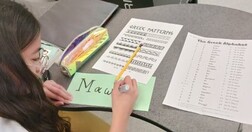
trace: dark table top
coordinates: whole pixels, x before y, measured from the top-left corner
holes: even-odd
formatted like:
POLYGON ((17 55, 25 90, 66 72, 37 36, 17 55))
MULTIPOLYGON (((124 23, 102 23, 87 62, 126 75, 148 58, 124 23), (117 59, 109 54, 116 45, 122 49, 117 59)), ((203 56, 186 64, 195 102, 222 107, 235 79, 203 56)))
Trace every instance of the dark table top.
MULTIPOLYGON (((149 111, 147 112, 135 111, 134 113, 150 119, 174 131, 182 131, 193 132, 198 131, 203 132, 203 131, 226 132, 237 132, 239 125, 239 123, 222 119, 201 115, 176 109, 162 104, 164 99, 181 51, 188 32, 190 32, 201 36, 217 38, 240 39, 252 39, 252 14, 233 9, 215 6, 205 5, 183 4, 174 5, 169 5, 146 8, 126 10, 120 9, 105 26, 108 29, 111 41, 107 44, 86 63, 78 72, 93 73, 102 73, 102 72, 91 68, 92 67, 131 18, 137 18, 184 25, 182 29, 173 43, 163 60, 154 74, 157 77, 153 93, 149 111)), ((52 78, 57 82, 61 84, 67 88, 72 78, 68 78, 62 75, 57 65, 54 65, 50 70, 52 73, 52 78)), ((65 107, 76 108, 91 107, 93 106, 78 105, 72 104, 65 107)))

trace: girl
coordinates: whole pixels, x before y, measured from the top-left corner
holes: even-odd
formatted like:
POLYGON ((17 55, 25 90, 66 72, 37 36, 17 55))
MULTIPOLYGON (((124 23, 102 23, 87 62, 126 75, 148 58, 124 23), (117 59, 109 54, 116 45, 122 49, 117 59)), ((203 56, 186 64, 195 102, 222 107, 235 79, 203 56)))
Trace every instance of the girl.
MULTIPOLYGON (((43 85, 39 78, 41 76, 43 67, 41 67, 40 60, 40 40, 41 42, 40 33, 40 27, 38 22, 31 13, 19 4, 8 0, 1 0, 0 3, 0 125, 1 131, 13 131, 24 132, 28 131, 35 132, 70 132, 71 130, 70 123, 59 116, 57 107, 50 101, 48 97, 54 98, 51 93, 45 90, 50 90, 52 85, 57 88, 61 86, 51 81, 48 86, 43 85)), ((125 132, 129 116, 132 112, 132 108, 137 97, 137 85, 135 80, 127 76, 124 80, 115 82, 112 97, 112 122, 110 130, 112 132, 125 132), (131 89, 125 93, 119 93, 118 87, 123 84, 127 84, 131 89)), ((66 101, 68 103, 71 99, 70 95, 62 90, 58 90, 66 101)), ((84 129, 79 131, 85 131, 84 129)))

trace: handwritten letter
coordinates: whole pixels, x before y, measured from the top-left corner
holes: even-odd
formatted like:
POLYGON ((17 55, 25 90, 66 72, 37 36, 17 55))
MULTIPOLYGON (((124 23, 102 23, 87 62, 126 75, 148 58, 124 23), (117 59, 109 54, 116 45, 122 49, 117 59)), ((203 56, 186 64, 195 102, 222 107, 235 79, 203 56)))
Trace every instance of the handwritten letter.
MULTIPOLYGON (((71 93, 73 97, 73 99, 71 103, 78 104, 91 105, 108 107, 112 107, 111 100, 111 95, 114 82, 115 78, 115 76, 106 74, 94 74, 80 73, 76 72, 74 76, 67 90, 67 91, 71 93)), ((135 110, 148 111, 155 82, 155 78, 153 76, 146 85, 139 83, 138 82, 138 87, 139 95, 134 108, 135 110)))

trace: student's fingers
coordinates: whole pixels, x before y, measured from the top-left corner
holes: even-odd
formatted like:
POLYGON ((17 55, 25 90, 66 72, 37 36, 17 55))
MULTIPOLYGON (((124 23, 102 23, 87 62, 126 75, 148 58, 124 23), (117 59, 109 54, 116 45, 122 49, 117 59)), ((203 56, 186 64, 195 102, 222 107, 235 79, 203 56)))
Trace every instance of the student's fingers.
POLYGON ((132 87, 132 83, 131 78, 130 76, 126 76, 124 79, 124 83, 128 85, 129 85, 130 89, 132 87))
POLYGON ((130 80, 132 81, 132 86, 134 90, 137 90, 138 86, 137 85, 137 81, 134 79, 130 80))
POLYGON ((62 86, 51 80, 49 81, 44 82, 44 84, 43 84, 45 88, 46 88, 51 92, 54 94, 63 98, 66 100, 71 100, 72 98, 72 97, 62 86))
POLYGON ((43 88, 47 97, 57 106, 59 105, 68 104, 71 102, 71 99, 68 99, 73 97, 69 96, 71 97, 66 97, 69 95, 65 94, 64 93, 63 89, 58 86, 60 85, 53 85, 56 84, 54 81, 47 81, 43 83, 43 88))
POLYGON ((51 100, 52 102, 55 106, 59 106, 64 105, 64 102, 60 101, 57 101, 51 100))
POLYGON ((57 95, 58 94, 55 94, 49 90, 48 89, 47 87, 44 87, 44 91, 47 97, 54 100, 63 101, 64 102, 65 101, 63 97, 62 99, 62 97, 57 95))
POLYGON ((123 81, 121 80, 117 81, 116 82, 115 80, 114 85, 113 91, 118 92, 119 92, 119 88, 123 83, 123 81))
POLYGON ((137 98, 138 96, 138 88, 137 81, 134 79, 132 79, 132 87, 133 85, 132 91, 134 91, 134 97, 137 98))
POLYGON ((67 92, 65 88, 54 81, 52 80, 50 80, 52 84, 52 86, 56 87, 57 88, 61 89, 61 92, 65 92, 63 93, 65 94, 69 97, 70 96, 71 98, 71 94, 67 92))

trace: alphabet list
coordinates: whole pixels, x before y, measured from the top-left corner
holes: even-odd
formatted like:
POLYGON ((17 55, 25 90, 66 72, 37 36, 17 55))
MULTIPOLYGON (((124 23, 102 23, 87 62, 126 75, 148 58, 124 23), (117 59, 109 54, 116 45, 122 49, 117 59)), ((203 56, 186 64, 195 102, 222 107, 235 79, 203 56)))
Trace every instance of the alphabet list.
POLYGON ((251 115, 252 107, 251 103, 252 97, 252 40, 238 40, 214 38, 208 38, 188 33, 185 43, 178 62, 165 98, 163 104, 171 106, 180 109, 201 114, 225 119, 248 124, 252 124, 252 113, 251 115))
POLYGON ((99 59, 93 67, 93 68, 115 75, 117 75, 128 60, 139 44, 143 45, 140 51, 132 61, 125 73, 121 76, 123 77, 129 75, 134 78, 139 82, 146 84, 152 76, 165 55, 171 45, 180 31, 183 25, 172 24, 160 22, 138 19, 132 18, 122 30, 105 52, 99 59))

